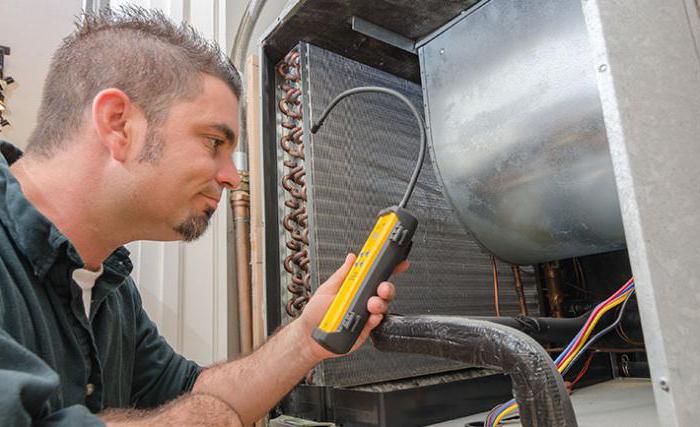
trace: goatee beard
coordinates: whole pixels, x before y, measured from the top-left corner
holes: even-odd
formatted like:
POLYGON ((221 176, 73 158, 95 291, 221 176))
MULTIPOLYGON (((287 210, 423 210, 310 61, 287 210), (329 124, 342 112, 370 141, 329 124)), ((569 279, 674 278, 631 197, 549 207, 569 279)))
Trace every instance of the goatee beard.
POLYGON ((174 230, 182 236, 182 241, 189 242, 196 240, 204 234, 214 213, 214 209, 207 207, 205 210, 204 214, 195 214, 191 215, 178 225, 174 227, 174 230))

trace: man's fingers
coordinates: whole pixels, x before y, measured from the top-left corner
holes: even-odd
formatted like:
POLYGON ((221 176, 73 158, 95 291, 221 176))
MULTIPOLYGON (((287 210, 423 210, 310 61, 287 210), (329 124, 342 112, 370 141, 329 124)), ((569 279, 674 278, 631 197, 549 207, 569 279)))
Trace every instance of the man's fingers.
POLYGON ((368 319, 367 323, 363 332, 364 333, 368 336, 370 332, 380 324, 383 319, 383 315, 381 314, 371 314, 369 318, 368 319))
POLYGON ((320 286, 316 293, 329 294, 335 294, 339 291, 340 286, 352 267, 352 266, 355 261, 356 257, 353 253, 348 253, 342 266, 331 275, 321 287, 320 286))
POLYGON ((388 308, 388 302, 377 296, 374 296, 369 299, 368 304, 368 311, 373 314, 383 314, 387 312, 388 308))
POLYGON ((361 333, 351 351, 355 351, 366 341, 370 334, 372 330, 380 324, 383 319, 383 314, 370 314, 370 315, 361 333))
POLYGON ((394 299, 396 291, 395 292, 395 287, 392 283, 388 282, 381 282, 377 289, 377 295, 386 301, 391 301, 394 299))
POLYGON ((397 275, 402 273, 406 271, 410 266, 410 262, 406 260, 404 260, 396 266, 392 274, 397 275))

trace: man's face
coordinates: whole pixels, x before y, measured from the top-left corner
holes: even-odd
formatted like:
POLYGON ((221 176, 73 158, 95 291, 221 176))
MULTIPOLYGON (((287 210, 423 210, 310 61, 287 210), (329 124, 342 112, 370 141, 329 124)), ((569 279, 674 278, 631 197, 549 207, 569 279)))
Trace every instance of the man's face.
POLYGON ((166 120, 160 126, 149 128, 147 137, 141 142, 137 168, 139 169, 138 191, 142 196, 138 198, 141 212, 154 222, 154 240, 194 240, 203 234, 225 188, 236 188, 241 180, 232 160, 232 155, 238 133, 238 101, 228 86, 219 79, 204 75, 201 93, 193 100, 177 102, 170 108, 166 120), (144 148, 148 152, 148 144, 161 144, 149 158, 144 159, 144 148))

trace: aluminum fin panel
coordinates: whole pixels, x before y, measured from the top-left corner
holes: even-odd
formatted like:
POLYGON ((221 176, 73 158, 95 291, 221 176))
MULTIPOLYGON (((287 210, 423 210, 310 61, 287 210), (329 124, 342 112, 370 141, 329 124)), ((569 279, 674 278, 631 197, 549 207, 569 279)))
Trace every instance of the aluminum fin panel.
MULTIPOLYGON (((318 134, 310 135, 310 121, 319 116, 334 96, 346 89, 369 85, 393 88, 404 94, 422 110, 421 86, 303 42, 299 47, 301 55, 306 181, 308 191, 309 237, 311 284, 314 290, 340 266, 346 253, 359 250, 372 227, 379 211, 398 202, 403 194, 418 155, 419 131, 412 115, 400 101, 382 94, 364 94, 346 98, 336 107, 318 134)), ((426 162, 407 208, 419 219, 419 227, 415 235, 409 272, 393 279, 399 293, 391 308, 393 313, 408 314, 494 315, 494 304, 491 259, 462 227, 441 189, 430 160, 426 155, 426 162)), ((313 382, 320 385, 349 386, 381 382, 463 368, 459 363, 429 357, 379 353, 370 343, 351 355, 327 361, 317 367, 313 382)), ((498 261, 502 314, 518 314, 518 305, 510 265, 498 261)), ((522 275, 529 311, 536 314, 539 310, 533 269, 524 268, 522 275)))

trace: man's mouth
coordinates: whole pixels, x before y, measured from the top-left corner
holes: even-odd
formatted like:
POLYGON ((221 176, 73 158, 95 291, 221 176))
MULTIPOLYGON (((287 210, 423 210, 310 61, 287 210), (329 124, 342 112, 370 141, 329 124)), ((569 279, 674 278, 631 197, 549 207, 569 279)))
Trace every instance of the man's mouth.
POLYGON ((203 193, 201 193, 203 196, 211 200, 216 204, 218 205, 220 198, 220 196, 214 196, 203 193))
POLYGON ((209 195, 203 193, 199 193, 207 200, 204 210, 205 215, 206 214, 208 218, 211 218, 219 204, 219 199, 220 198, 209 195))

